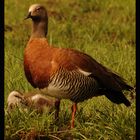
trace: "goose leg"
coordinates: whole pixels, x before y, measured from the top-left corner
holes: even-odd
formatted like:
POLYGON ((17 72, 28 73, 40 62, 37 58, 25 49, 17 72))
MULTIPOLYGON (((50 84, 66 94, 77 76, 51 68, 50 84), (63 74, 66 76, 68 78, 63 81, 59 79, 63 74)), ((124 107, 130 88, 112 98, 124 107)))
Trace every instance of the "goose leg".
POLYGON ((74 128, 74 121, 77 108, 77 103, 74 103, 72 106, 72 115, 71 128, 74 128))
POLYGON ((59 116, 59 112, 60 104, 60 100, 58 98, 55 102, 55 110, 56 108, 55 115, 55 119, 58 120, 59 116))

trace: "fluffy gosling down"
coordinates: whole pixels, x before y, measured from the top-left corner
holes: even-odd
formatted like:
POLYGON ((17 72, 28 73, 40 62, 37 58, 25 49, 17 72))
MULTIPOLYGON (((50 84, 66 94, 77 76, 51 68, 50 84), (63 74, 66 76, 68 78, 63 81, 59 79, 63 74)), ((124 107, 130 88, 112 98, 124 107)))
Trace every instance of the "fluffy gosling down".
POLYGON ((10 112, 16 107, 18 107, 18 108, 23 110, 26 111, 29 109, 35 110, 39 113, 42 113, 47 111, 45 110, 49 111, 55 107, 55 102, 52 100, 47 98, 47 97, 40 94, 32 93, 24 93, 24 94, 18 91, 12 91, 9 95, 7 99, 8 109, 9 113, 10 112))

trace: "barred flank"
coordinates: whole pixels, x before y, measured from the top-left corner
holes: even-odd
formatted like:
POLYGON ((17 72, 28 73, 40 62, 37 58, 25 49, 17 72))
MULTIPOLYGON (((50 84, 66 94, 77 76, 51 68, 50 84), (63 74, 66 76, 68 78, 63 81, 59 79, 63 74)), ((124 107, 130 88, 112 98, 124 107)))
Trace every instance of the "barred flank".
POLYGON ((51 78, 50 83, 55 87, 60 88, 58 89, 63 90, 66 95, 64 96, 67 98, 73 101, 74 102, 80 102, 85 100, 94 96, 96 96, 98 87, 98 83, 96 82, 94 78, 88 77, 79 72, 74 70, 72 71, 67 71, 66 69, 60 68, 51 78))

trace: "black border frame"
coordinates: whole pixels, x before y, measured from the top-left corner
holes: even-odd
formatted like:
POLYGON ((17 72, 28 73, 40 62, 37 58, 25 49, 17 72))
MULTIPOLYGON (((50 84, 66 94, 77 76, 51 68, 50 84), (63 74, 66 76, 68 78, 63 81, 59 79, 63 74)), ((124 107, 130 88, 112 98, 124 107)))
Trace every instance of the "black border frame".
MULTIPOLYGON (((4 1, 1 0, 0 3, 0 140, 4 139, 4 1)), ((139 140, 140 140, 140 92, 139 94, 140 88, 140 4, 139 0, 136 0, 136 88, 137 86, 136 91, 136 139, 139 140)))
POLYGON ((1 0, 0 3, 0 138, 1 140, 4 139, 4 1, 1 0))

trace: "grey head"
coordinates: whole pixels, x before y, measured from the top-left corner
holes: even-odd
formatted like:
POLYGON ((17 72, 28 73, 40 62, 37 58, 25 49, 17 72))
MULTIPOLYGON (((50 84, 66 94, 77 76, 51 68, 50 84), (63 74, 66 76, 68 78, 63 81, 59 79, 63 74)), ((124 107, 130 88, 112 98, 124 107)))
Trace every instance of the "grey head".
POLYGON ((48 27, 48 17, 46 8, 42 5, 40 4, 34 4, 29 7, 29 8, 27 17, 24 19, 30 19, 28 18, 32 19, 33 23, 32 29, 32 33, 31 37, 42 38, 40 37, 45 37, 47 35, 48 27))

